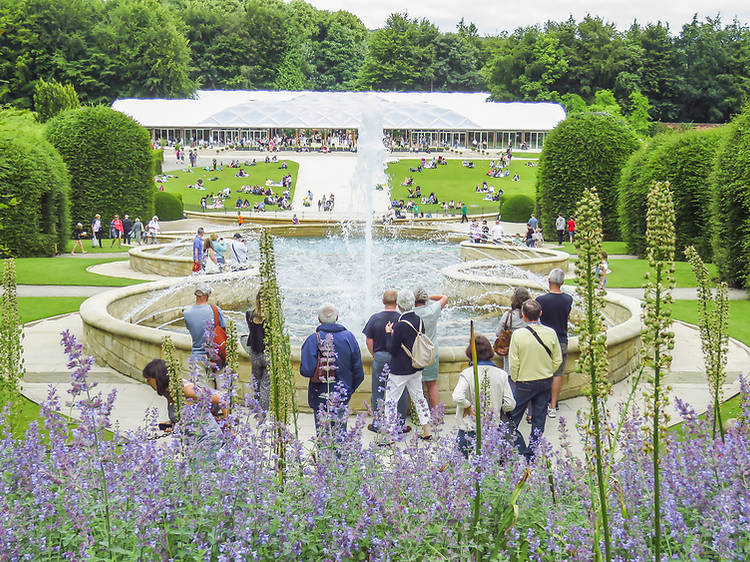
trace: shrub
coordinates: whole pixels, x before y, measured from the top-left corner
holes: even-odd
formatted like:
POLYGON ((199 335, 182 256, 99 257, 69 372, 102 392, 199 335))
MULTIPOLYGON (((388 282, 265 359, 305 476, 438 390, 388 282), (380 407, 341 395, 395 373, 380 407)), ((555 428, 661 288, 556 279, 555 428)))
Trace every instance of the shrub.
POLYGON ((154 193, 152 174, 152 159, 148 132, 129 117, 106 106, 94 106, 75 109, 64 112, 48 122, 46 136, 58 150, 68 167, 71 178, 71 213, 72 223, 81 222, 87 225, 96 213, 101 213, 105 225, 114 214, 149 217, 153 215, 154 193))
POLYGON ((157 191, 155 195, 155 213, 159 218, 161 220, 176 220, 184 218, 184 208, 181 194, 174 194, 167 192, 161 192, 157 191))
POLYGON ((724 138, 718 148, 713 170, 709 178, 712 194, 712 240, 715 262, 722 278, 732 286, 741 287, 747 286, 750 267, 750 106, 746 106, 742 112, 732 121, 724 138))
POLYGON ((638 141, 632 131, 624 120, 606 113, 587 112, 570 116, 551 131, 545 142, 540 161, 537 182, 537 197, 546 236, 553 236, 555 219, 558 213, 568 216, 574 212, 576 203, 581 197, 585 188, 590 187, 596 188, 602 203, 603 230, 605 239, 615 239, 620 236, 617 212, 617 188, 622 168, 630 155, 638 148, 638 141))
POLYGON ((41 77, 35 86, 34 101, 34 108, 38 116, 40 121, 45 122, 61 112, 65 110, 78 107, 80 104, 78 96, 74 88, 71 84, 62 84, 53 78, 48 82, 41 77))
POLYGON ((534 201, 530 196, 518 194, 504 199, 503 203, 500 210, 502 219, 509 222, 519 222, 526 223, 530 217, 531 213, 534 212, 534 201))
POLYGON ((157 149, 153 149, 151 152, 152 161, 151 162, 151 175, 154 176, 162 174, 163 170, 162 164, 164 159, 164 154, 163 150, 157 149))
POLYGON ((68 209, 69 205, 69 178, 64 162, 53 146, 45 140, 43 130, 30 113, 13 110, 0 110, 0 184, 2 188, 0 200, 4 208, 0 208, 0 241, 13 256, 50 256, 55 254, 57 248, 64 248, 69 231, 68 209))
POLYGON ((707 234, 710 217, 710 190, 707 182, 712 169, 717 147, 723 133, 722 129, 695 130, 655 137, 645 149, 634 153, 623 170, 619 192, 621 232, 630 252, 642 256, 645 252, 645 216, 646 206, 645 197, 652 183, 668 181, 673 194, 676 214, 676 248, 678 258, 683 258, 686 246, 694 246, 705 260, 711 259, 712 253, 710 238, 707 234))

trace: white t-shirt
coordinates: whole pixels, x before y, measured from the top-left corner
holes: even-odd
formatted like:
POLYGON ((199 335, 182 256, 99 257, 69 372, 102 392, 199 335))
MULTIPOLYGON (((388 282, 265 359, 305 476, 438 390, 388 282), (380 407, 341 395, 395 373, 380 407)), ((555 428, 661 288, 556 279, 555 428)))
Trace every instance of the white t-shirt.
POLYGON ((491 236, 493 240, 501 240, 504 234, 504 230, 502 226, 500 224, 496 224, 492 227, 491 232, 491 236))
POLYGON ((233 260, 239 265, 244 265, 247 261, 247 248, 245 244, 241 241, 237 239, 233 239, 231 243, 231 255, 233 260))
POLYGON ((559 216, 556 220, 556 230, 564 230, 565 228, 565 220, 563 217, 559 216))

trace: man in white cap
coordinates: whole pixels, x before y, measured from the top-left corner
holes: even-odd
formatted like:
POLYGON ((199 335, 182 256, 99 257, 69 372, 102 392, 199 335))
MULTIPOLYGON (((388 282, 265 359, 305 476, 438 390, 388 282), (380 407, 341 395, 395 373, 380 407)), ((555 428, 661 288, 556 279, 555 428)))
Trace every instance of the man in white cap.
POLYGON ((205 362, 207 366, 209 365, 207 352, 205 343, 205 336, 207 327, 215 322, 215 315, 218 315, 219 322, 218 323, 221 328, 226 328, 226 323, 223 313, 219 307, 208 303, 212 290, 211 286, 206 283, 201 283, 196 286, 194 293, 196 298, 195 305, 187 307, 183 313, 186 326, 192 337, 192 346, 190 360, 205 362))

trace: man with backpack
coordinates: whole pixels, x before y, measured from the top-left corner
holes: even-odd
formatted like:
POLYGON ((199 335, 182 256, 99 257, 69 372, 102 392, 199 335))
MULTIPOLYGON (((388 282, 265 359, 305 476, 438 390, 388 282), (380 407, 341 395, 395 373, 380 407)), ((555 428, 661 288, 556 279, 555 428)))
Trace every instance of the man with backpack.
POLYGON ((422 369, 434 361, 434 347, 425 333, 423 321, 413 311, 415 300, 415 294, 409 289, 398 291, 397 302, 401 315, 395 325, 391 323, 386 325, 386 332, 392 334, 390 349, 391 356, 390 371, 385 395, 387 419, 396 421, 396 405, 406 388, 416 408, 420 423, 422 427, 421 439, 431 439, 432 435, 430 425, 430 410, 422 390, 422 369))

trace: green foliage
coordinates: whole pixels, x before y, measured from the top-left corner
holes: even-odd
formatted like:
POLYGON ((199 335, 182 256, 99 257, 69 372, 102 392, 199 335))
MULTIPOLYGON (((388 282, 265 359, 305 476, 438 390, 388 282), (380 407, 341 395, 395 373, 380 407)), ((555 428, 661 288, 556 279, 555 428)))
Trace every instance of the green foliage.
POLYGON ((699 327, 707 379, 713 400, 713 416, 712 429, 714 438, 718 427, 723 441, 724 433, 721 417, 722 389, 726 376, 729 329, 728 323, 729 315, 728 286, 724 283, 719 283, 714 295, 708 270, 693 246, 686 248, 686 253, 694 272, 698 287, 698 305, 699 327))
POLYGON ((154 176, 162 174, 163 171, 164 151, 160 149, 152 149, 151 152, 152 162, 151 171, 151 175, 154 176))
POLYGON ((569 217, 572 213, 585 188, 596 188, 602 203, 603 230, 605 239, 619 239, 619 227, 617 217, 617 187, 623 166, 632 152, 638 148, 638 142, 633 132, 622 119, 608 114, 587 112, 570 116, 551 131, 546 140, 540 161, 537 179, 537 203, 540 207, 541 219, 547 237, 554 236, 554 222, 558 212, 569 217))
POLYGON ((714 167, 709 179, 712 195, 712 242, 714 253, 714 260, 719 269, 721 277, 731 286, 747 287, 750 271, 750 106, 746 106, 742 112, 729 125, 727 135, 718 147, 714 167))
POLYGON ((0 197, 0 239, 8 252, 15 256, 54 255, 57 249, 64 248, 69 231, 68 209, 69 205, 69 177, 63 160, 55 149, 44 137, 43 130, 30 113, 13 110, 0 110, 0 183, 3 187, 0 197))
POLYGON ((34 95, 34 109, 38 116, 41 122, 45 122, 64 110, 76 108, 80 105, 79 99, 74 87, 70 84, 64 85, 53 79, 48 82, 41 77, 36 85, 34 95))
POLYGON ((512 222, 526 223, 530 217, 531 213, 534 212, 534 200, 529 196, 520 194, 504 198, 500 210, 503 221, 512 222))
POLYGON ((20 324, 16 287, 16 280, 15 265, 13 259, 5 259, 3 264, 2 283, 3 292, 0 298, 0 412, 8 406, 10 410, 8 418, 12 432, 20 419, 20 411, 22 406, 21 381, 25 374, 23 362, 23 348, 22 344, 23 334, 20 324))
POLYGON ((48 122, 46 133, 47 137, 60 153, 67 166, 71 176, 71 213, 72 223, 89 224, 96 213, 101 213, 104 225, 114 214, 148 217, 153 216, 154 194, 150 141, 148 132, 129 117, 106 106, 94 106, 71 110, 60 115, 48 122))
POLYGON ((627 119, 632 129, 641 136, 645 136, 651 129, 650 113, 651 107, 648 98, 639 91, 635 90, 629 95, 630 105, 630 110, 628 114, 627 119))
POLYGON ((154 198, 155 206, 154 214, 158 216, 160 220, 164 221, 177 220, 184 218, 184 208, 181 194, 175 194, 167 192, 159 192, 157 191, 154 198))
POLYGON ((169 381, 169 385, 170 403, 173 407, 177 421, 181 418, 182 409, 184 398, 183 384, 181 378, 181 365, 176 353, 176 349, 170 336, 164 336, 161 341, 161 347, 162 355, 166 364, 169 381))
POLYGON ((681 259, 685 247, 693 245, 705 259, 712 259, 711 239, 706 235, 710 221, 711 206, 708 179, 713 167, 714 158, 723 133, 722 129, 707 129, 665 134, 655 137, 631 156, 623 170, 619 188, 619 212, 622 237, 627 242, 629 252, 641 256, 645 255, 646 197, 651 184, 656 181, 669 181, 674 196, 676 217, 676 243, 677 255, 681 259))

